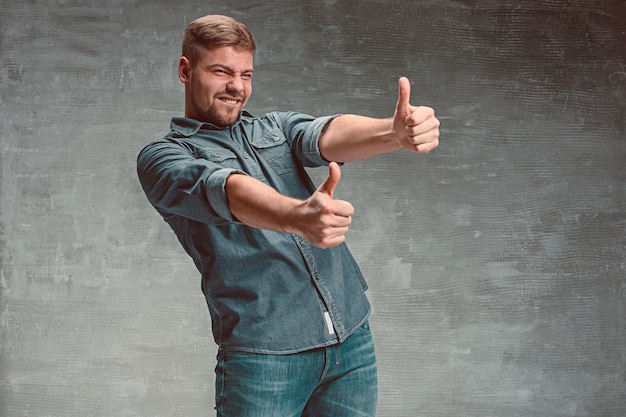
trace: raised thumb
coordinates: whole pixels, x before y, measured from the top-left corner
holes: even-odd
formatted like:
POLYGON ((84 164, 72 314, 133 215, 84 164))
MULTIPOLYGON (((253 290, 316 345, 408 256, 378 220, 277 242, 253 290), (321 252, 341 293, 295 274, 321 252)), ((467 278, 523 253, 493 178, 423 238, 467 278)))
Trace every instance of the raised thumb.
POLYGON ((340 180, 341 176, 341 171, 339 165, 335 162, 331 162, 329 165, 329 174, 325 181, 322 183, 318 189, 318 191, 324 193, 328 195, 332 198, 335 189, 340 180))
POLYGON ((405 77, 401 77, 398 82, 398 99, 396 109, 396 113, 404 115, 408 114, 409 110, 409 104, 410 98, 411 88, 409 80, 405 77))

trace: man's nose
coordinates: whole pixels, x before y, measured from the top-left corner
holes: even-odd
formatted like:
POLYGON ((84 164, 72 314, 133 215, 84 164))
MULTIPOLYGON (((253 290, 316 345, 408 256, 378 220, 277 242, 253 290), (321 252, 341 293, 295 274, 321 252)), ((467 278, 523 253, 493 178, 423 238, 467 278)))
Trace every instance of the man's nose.
POLYGON ((243 91, 244 87, 244 83, 241 77, 237 75, 233 75, 235 76, 232 76, 228 84, 230 89, 234 91, 243 91))

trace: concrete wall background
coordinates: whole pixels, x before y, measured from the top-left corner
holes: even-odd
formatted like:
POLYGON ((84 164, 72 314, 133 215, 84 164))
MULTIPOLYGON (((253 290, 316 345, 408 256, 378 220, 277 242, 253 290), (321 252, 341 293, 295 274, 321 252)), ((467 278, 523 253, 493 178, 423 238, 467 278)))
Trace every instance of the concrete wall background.
POLYGON ((370 282, 381 383, 379 416, 622 416, 626 414, 626 274, 625 269, 626 1, 567 0, 524 2, 505 0, 392 1, 388 0, 258 1, 51 1, 2 2, 0 9, 0 416, 211 416, 215 350, 197 272, 170 231, 143 197, 134 172, 136 154, 145 143, 167 131, 170 116, 182 113, 183 90, 175 75, 181 31, 192 19, 208 13, 227 13, 249 24, 257 40, 255 92, 248 108, 258 114, 271 110, 298 110, 317 115, 345 112, 390 117, 396 98, 396 79, 404 74, 412 80, 412 103, 434 106, 443 123, 440 148, 426 157, 397 153, 345 166, 337 195, 352 202, 358 212, 348 241, 370 282))

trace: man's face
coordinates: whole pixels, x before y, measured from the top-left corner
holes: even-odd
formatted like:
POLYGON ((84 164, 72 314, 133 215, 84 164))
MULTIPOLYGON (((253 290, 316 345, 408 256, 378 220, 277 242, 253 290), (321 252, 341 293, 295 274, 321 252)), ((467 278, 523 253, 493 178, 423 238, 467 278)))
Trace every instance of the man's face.
POLYGON ((194 119, 204 122, 208 122, 221 127, 232 126, 238 119, 241 111, 252 93, 253 57, 252 52, 225 46, 210 50, 193 65, 189 61, 185 56, 180 59, 178 71, 180 80, 185 84, 186 97, 185 102, 185 116, 194 119))

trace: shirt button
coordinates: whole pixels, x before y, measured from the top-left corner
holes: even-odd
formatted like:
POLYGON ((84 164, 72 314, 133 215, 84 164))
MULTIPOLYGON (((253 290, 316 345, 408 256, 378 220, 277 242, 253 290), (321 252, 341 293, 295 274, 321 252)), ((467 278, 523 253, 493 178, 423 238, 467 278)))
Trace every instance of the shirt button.
POLYGON ((244 154, 243 157, 244 159, 248 159, 249 158, 247 154, 244 154))

